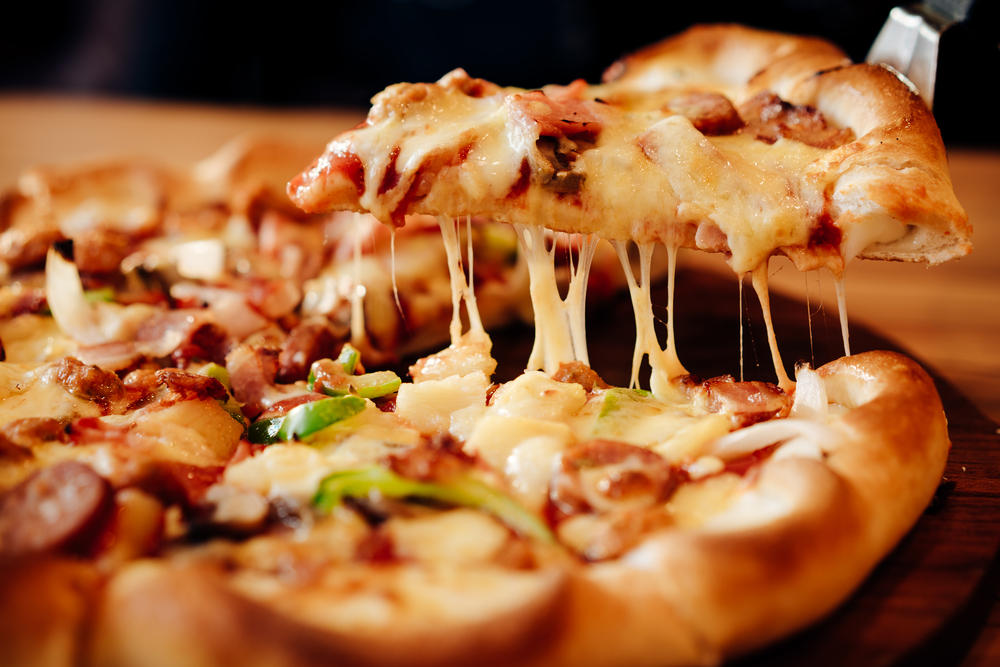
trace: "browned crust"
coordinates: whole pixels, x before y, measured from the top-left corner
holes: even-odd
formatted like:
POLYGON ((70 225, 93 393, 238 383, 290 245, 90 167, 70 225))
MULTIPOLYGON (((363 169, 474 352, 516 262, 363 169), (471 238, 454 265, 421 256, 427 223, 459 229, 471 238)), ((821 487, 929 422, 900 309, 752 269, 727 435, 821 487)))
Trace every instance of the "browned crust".
MULTIPOLYGON (((158 564, 139 564, 117 576, 110 586, 102 614, 94 663, 101 665, 174 664, 183 656, 185 664, 314 665, 337 657, 339 664, 467 664, 471 661, 526 665, 707 665, 771 642, 818 620, 842 602, 920 517, 940 479, 949 447, 944 413, 931 378, 912 361, 893 352, 872 352, 835 361, 820 369, 831 400, 853 409, 830 427, 841 437, 824 462, 799 458, 766 461, 746 490, 745 499, 767 498, 766 506, 782 508, 766 520, 657 533, 616 562, 568 567, 568 585, 543 586, 514 613, 501 614, 487 623, 444 622, 431 633, 414 632, 404 613, 390 637, 381 635, 378 624, 347 634, 325 626, 320 618, 304 623, 294 620, 316 592, 285 591, 270 599, 252 601, 205 572, 158 564)), ((371 568, 372 585, 382 585, 390 570, 371 568)))

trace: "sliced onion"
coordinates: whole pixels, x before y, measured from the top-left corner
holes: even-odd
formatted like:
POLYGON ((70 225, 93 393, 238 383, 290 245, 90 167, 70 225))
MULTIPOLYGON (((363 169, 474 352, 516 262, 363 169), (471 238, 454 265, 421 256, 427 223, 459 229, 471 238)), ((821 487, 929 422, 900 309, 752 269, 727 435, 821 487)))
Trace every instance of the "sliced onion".
POLYGON ((79 342, 89 345, 95 345, 106 342, 95 306, 86 300, 78 270, 74 263, 66 260, 54 247, 49 247, 46 264, 46 294, 48 305, 57 324, 64 332, 79 342))
POLYGON ((823 424, 828 423, 828 400, 824 382, 817 372, 805 365, 801 365, 796 371, 796 387, 794 401, 789 417, 813 421, 823 424))
POLYGON ((836 433, 828 426, 807 420, 789 418, 759 423, 723 436, 708 444, 703 453, 715 455, 726 461, 732 460, 748 455, 765 447, 798 437, 802 437, 813 442, 823 451, 831 450, 836 444, 836 433))

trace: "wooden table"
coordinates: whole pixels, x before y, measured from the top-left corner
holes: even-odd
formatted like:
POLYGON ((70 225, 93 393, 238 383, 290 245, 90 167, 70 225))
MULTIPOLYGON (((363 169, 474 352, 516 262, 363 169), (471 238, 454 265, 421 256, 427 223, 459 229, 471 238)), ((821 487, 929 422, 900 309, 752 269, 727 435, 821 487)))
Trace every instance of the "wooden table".
MULTIPOLYGON (((858 261, 848 269, 848 305, 852 326, 863 325, 905 348, 962 392, 989 417, 1000 423, 1000 259, 1000 153, 957 148, 949 153, 954 188, 975 227, 975 252, 967 258, 936 267, 858 261)), ((317 150, 338 131, 356 123, 362 114, 356 111, 282 111, 211 107, 102 99, 0 96, 0 188, 14 184, 20 171, 31 164, 119 154, 155 156, 168 163, 184 167, 204 157, 231 138, 242 133, 262 133, 314 144, 317 150)), ((839 331, 832 283, 827 276, 798 274, 785 260, 777 259, 771 263, 771 288, 802 300, 808 296, 816 330, 839 331)), ((996 603, 985 628, 961 667, 983 667, 1000 663, 1000 601, 996 603)), ((732 275, 718 257, 682 252, 685 264, 732 275)))

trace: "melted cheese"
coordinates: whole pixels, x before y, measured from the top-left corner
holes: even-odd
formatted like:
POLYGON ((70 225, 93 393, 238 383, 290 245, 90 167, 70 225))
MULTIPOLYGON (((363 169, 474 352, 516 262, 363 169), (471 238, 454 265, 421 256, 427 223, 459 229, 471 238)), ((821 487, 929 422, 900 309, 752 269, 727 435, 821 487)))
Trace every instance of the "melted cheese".
POLYGON ((542 369, 551 374, 557 371, 560 364, 577 360, 589 365, 585 329, 585 310, 586 288, 592 260, 598 239, 594 236, 587 236, 580 240, 580 249, 577 264, 570 264, 570 284, 565 298, 560 296, 555 273, 556 241, 548 247, 544 228, 515 225, 530 276, 530 292, 535 320, 535 342, 527 365, 527 369, 542 369))
MULTIPOLYGON (((666 351, 660 347, 655 331, 650 288, 650 266, 653 249, 653 244, 643 244, 639 246, 640 253, 641 279, 637 281, 632 270, 625 244, 615 240, 613 244, 619 256, 626 278, 633 306, 637 331, 632 370, 631 387, 637 386, 639 369, 643 356, 647 357, 652 368, 651 387, 653 394, 663 398, 673 392, 670 387, 670 379, 687 373, 677 358, 673 343, 672 326, 668 327, 668 342, 666 351)), ((671 298, 670 309, 672 313, 672 285, 675 253, 671 253, 671 265, 669 277, 671 285, 671 298)), ((672 324, 672 314, 667 320, 672 324)))
POLYGON ((794 383, 788 376, 783 365, 778 348, 771 315, 767 282, 767 262, 752 270, 752 283, 760 301, 767 330, 769 346, 778 380, 778 386, 789 393, 794 387, 794 383))

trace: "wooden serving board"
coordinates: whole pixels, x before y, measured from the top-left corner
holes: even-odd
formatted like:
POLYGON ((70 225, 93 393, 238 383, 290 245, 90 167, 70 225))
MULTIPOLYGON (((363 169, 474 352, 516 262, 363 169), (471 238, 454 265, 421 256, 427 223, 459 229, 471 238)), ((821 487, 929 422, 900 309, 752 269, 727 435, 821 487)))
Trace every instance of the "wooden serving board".
MULTIPOLYGON (((931 507, 901 544, 876 569, 854 596, 829 618, 782 643, 737 661, 739 667, 764 665, 799 666, 849 665, 862 667, 957 664, 984 624, 1000 582, 997 554, 1000 544, 1000 443, 999 428, 950 385, 935 377, 946 411, 953 446, 943 482, 931 507)), ((689 371, 703 377, 740 373, 740 300, 737 280, 712 273, 683 271, 677 277, 675 322, 678 354, 689 371)), ((796 359, 811 360, 816 367, 844 354, 837 313, 813 314, 811 334, 806 303, 772 294, 772 314, 780 349, 789 374, 796 359)), ((593 368, 611 385, 628 386, 635 332, 631 301, 625 296, 587 310, 588 345, 593 368)), ((745 378, 776 381, 757 299, 748 286, 744 295, 745 378)), ((523 368, 532 347, 533 329, 516 325, 493 335, 498 381, 512 380, 523 368)), ((850 338, 853 353, 877 349, 902 350, 869 330, 853 325, 850 338)), ((666 321, 666 288, 654 288, 653 304, 665 304, 656 315, 666 321)))

